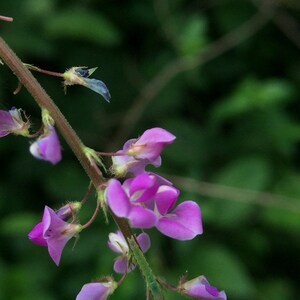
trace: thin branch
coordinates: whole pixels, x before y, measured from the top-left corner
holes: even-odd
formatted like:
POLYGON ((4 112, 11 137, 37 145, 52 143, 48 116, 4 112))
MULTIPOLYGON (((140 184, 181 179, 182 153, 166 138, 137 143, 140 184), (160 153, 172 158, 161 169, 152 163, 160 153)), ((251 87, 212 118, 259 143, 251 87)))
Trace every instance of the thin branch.
POLYGON ((112 148, 119 144, 121 140, 127 137, 141 117, 147 106, 160 92, 169 82, 179 74, 196 68, 210 61, 235 47, 252 36, 257 32, 269 21, 271 14, 263 14, 259 12, 250 19, 237 28, 211 44, 204 48, 197 56, 192 58, 188 57, 181 57, 169 63, 151 80, 145 85, 140 94, 133 102, 132 106, 127 111, 125 115, 121 121, 116 135, 112 140, 109 146, 112 148))
POLYGON ((300 209, 299 200, 292 198, 278 195, 266 192, 260 192, 252 190, 222 185, 200 181, 190 178, 183 177, 177 176, 172 176, 166 175, 167 178, 172 180, 173 183, 181 188, 181 189, 196 193, 202 196, 217 198, 224 200, 254 204, 259 205, 263 207, 269 207, 287 210, 296 213, 300 214, 300 209))
POLYGON ((293 17, 286 13, 281 12, 281 13, 276 14, 273 19, 273 21, 277 26, 285 35, 288 38, 300 49, 300 28, 299 24, 293 17))

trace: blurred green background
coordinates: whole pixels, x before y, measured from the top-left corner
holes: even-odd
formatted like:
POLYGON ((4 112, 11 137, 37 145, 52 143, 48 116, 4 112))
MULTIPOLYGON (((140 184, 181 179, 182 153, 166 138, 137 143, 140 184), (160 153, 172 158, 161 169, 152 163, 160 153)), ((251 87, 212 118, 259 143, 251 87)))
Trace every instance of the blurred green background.
MULTIPOLYGON (((204 273, 212 285, 226 291, 229 300, 279 300, 298 299, 300 263, 300 98, 300 6, 299 1, 195 0, 112 1, 80 0, 75 1, 41 0, 0 1, 0 14, 14 17, 14 23, 0 23, 0 33, 23 61, 50 70, 61 72, 72 66, 100 66, 93 77, 103 80, 109 87, 112 97, 111 104, 107 103, 96 93, 79 86, 70 87, 64 96, 61 80, 41 74, 35 75, 67 117, 86 145, 100 151, 117 151, 129 137, 136 137, 150 127, 163 127, 177 135, 177 141, 163 153, 163 165, 157 172, 171 179, 182 191, 181 200, 193 199, 199 203, 203 211, 204 234, 188 242, 176 241, 161 235, 155 230, 149 230, 153 245, 147 256, 155 272, 174 285, 187 270, 190 279, 204 273)), ((82 285, 100 276, 113 274, 112 268, 114 255, 106 246, 108 233, 116 229, 112 221, 107 227, 102 216, 87 230, 83 232, 74 250, 72 241, 66 246, 59 269, 51 261, 45 248, 37 247, 28 241, 27 234, 41 216, 45 204, 57 209, 67 201, 81 200, 88 186, 88 178, 64 142, 63 161, 55 167, 45 162, 35 160, 28 152, 29 142, 21 137, 10 136, 0 140, 1 171, 0 190, 0 299, 24 300, 39 299, 47 300, 74 299, 82 285)), ((5 65, 0 68, 0 109, 8 109, 14 106, 24 108, 37 129, 40 124, 39 109, 24 87, 16 97, 12 94, 18 81, 5 65)), ((125 282, 111 299, 145 299, 144 284, 137 270, 128 276, 125 282)), ((92 196, 79 216, 84 224, 93 212, 95 202, 92 196)), ((166 292, 166 299, 183 299, 175 294, 166 292)))

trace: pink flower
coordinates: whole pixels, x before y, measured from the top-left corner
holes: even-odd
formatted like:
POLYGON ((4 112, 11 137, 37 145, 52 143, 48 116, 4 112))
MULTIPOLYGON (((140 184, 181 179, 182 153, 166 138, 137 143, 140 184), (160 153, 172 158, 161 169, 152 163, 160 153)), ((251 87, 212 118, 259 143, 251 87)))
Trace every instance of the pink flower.
POLYGON ((108 186, 106 192, 106 197, 108 205, 115 215, 123 218, 127 218, 132 227, 145 229, 155 227, 162 233, 172 238, 180 240, 188 240, 192 239, 197 235, 202 234, 203 230, 202 225, 201 210, 197 203, 190 201, 185 201, 175 208, 174 207, 177 201, 179 194, 179 190, 167 184, 168 182, 153 174, 143 173, 132 179, 127 179, 122 185, 117 179, 112 179, 108 182, 108 186))
POLYGON ((180 284, 179 286, 179 290, 184 294, 201 300, 225 300, 228 298, 227 297, 224 291, 219 292, 218 289, 210 285, 206 278, 204 276, 200 276, 193 279, 191 280, 180 284))
POLYGON ((89 283, 84 285, 79 293, 76 298, 76 300, 106 300, 114 291, 117 287, 117 283, 113 281, 114 280, 110 278, 106 278, 106 281, 89 283))
POLYGON ((35 158, 43 160, 48 161, 53 164, 57 164, 61 159, 62 157, 61 152, 61 148, 59 140, 55 130, 54 127, 51 126, 47 128, 45 133, 36 140, 30 147, 30 152, 35 158))
MULTIPOLYGON (((120 231, 115 232, 117 233, 110 233, 109 236, 108 247, 113 251, 122 255, 115 260, 114 267, 114 271, 121 274, 124 274, 128 272, 131 272, 136 266, 135 264, 131 262, 128 266, 129 260, 128 261, 129 255, 129 248, 127 243, 123 235, 120 231)), ((145 233, 142 233, 138 235, 136 239, 141 249, 144 253, 148 251, 150 247, 151 244, 149 236, 145 233)))
POLYGON ((7 111, 0 110, 0 137, 3 137, 12 133, 18 135, 28 136, 29 135, 29 131, 30 124, 28 120, 27 119, 25 123, 23 120, 22 115, 21 116, 22 110, 20 109, 12 108, 12 109, 7 112, 7 111))
POLYGON ((122 185, 118 180, 114 179, 109 180, 106 192, 106 196, 108 204, 112 211, 119 217, 127 218, 129 221, 132 227, 139 228, 151 228, 157 224, 157 217, 153 210, 153 206, 149 207, 150 202, 152 203, 155 194, 159 186, 155 176, 144 173, 135 178, 126 180, 122 185))
POLYGON ((112 159, 113 163, 112 167, 112 171, 115 175, 120 176, 125 176, 128 171, 136 175, 144 172, 145 167, 147 164, 151 164, 158 168, 161 164, 161 159, 160 155, 166 146, 174 142, 176 138, 174 135, 164 129, 160 128, 152 128, 144 132, 140 138, 136 139, 132 139, 126 142, 123 147, 123 150, 116 152, 126 154, 123 156, 114 156, 112 159))
POLYGON ((81 231, 82 227, 81 225, 77 224, 68 223, 64 221, 50 208, 46 206, 44 210, 43 218, 41 223, 37 224, 28 235, 29 239, 34 243, 40 246, 47 246, 49 254, 57 266, 58 266, 61 258, 62 252, 66 244, 70 239, 81 231))

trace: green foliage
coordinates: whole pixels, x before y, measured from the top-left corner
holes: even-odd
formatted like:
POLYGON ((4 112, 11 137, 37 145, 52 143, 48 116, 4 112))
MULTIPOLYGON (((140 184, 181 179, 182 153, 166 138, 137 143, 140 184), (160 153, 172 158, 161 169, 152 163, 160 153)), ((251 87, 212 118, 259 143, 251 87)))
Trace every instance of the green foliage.
MULTIPOLYGON (((179 179, 175 184, 182 190, 180 200, 196 200, 202 208, 204 224, 204 235, 185 243, 162 236, 155 230, 150 231, 152 246, 147 255, 154 271, 174 285, 187 270, 189 279, 204 274, 214 286, 226 291, 230 300, 283 300, 298 299, 300 238, 300 182, 299 147, 300 131, 299 120, 300 78, 299 49, 277 24, 271 21, 251 37, 214 59, 185 72, 178 71, 176 62, 187 59, 194 64, 204 48, 245 23, 258 11, 251 1, 200 1, 196 0, 156 1, 155 9, 152 1, 101 1, 16 0, 0 2, 0 14, 14 16, 14 23, 0 23, 0 33, 24 62, 31 63, 45 69, 62 72, 67 68, 80 65, 100 68, 92 75, 106 82, 112 95, 111 104, 104 103, 95 93, 77 86, 70 87, 64 96, 60 80, 40 74, 35 75, 55 101, 87 146, 99 151, 114 151, 120 149, 127 138, 136 137, 149 127, 163 127, 175 134, 178 140, 162 154, 163 168, 158 170, 165 174, 196 179, 193 185, 179 179), (116 141, 120 123, 131 108, 137 108, 133 129, 116 141), (257 201, 259 196, 251 191, 263 192, 281 196, 257 201), (208 186, 201 185, 201 181, 212 183, 208 186)), ((40 218, 45 204, 57 208, 68 201, 77 201, 82 198, 88 185, 88 179, 65 143, 63 143, 63 160, 57 167, 35 159, 28 153, 29 142, 19 137, 10 136, 0 139, 0 299, 24 300, 35 299, 51 300, 74 299, 83 284, 112 273, 114 255, 106 246, 108 232, 117 230, 112 220, 107 226, 102 215, 87 231, 82 233, 73 251, 71 242, 65 250, 59 270, 51 261, 45 248, 35 246, 28 241, 27 233, 40 218)), ((11 95, 17 84, 17 80, 7 67, 0 65, 0 109, 8 109, 13 106, 25 108, 36 129, 40 124, 39 110, 23 87, 18 95, 11 95)), ((112 299, 145 299, 142 279, 137 269, 116 292, 112 299)), ((300 19, 300 10, 295 1, 277 1, 276 13, 281 11, 295 22, 300 19)), ((78 218, 83 224, 89 219, 95 206, 95 198, 92 194, 78 218)), ((183 299, 168 291, 165 299, 183 299)), ((123 129, 130 125, 122 123, 123 129)))
POLYGON ((48 20, 46 24, 46 32, 52 36, 56 38, 72 38, 82 42, 92 42, 98 44, 107 46, 111 46, 116 44, 120 42, 120 33, 112 23, 102 15, 99 13, 96 14, 91 11, 71 10, 72 11, 61 12, 57 14, 48 20))

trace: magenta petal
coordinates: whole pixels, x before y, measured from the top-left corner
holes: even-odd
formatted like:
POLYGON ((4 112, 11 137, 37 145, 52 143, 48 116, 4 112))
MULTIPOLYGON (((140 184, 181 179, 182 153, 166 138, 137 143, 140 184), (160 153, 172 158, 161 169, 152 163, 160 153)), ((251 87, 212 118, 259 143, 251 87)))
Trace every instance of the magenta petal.
POLYGON ((151 245, 151 243, 149 235, 145 233, 142 233, 138 235, 137 238, 136 237, 138 243, 141 248, 141 249, 143 252, 144 253, 148 251, 151 245))
POLYGON ((43 233, 43 223, 38 223, 31 231, 28 235, 28 238, 34 243, 40 246, 47 246, 47 242, 45 238, 44 240, 43 233))
POLYGON ((147 159, 152 162, 155 161, 162 151, 167 145, 172 143, 176 138, 174 135, 164 129, 160 128, 151 128, 153 129, 146 130, 143 134, 134 144, 136 146, 145 146, 145 150, 140 154, 138 154, 138 158, 143 159, 147 159))
POLYGON ((79 294, 77 295, 76 300, 103 300, 107 299, 110 293, 110 287, 105 283, 103 284, 99 282, 97 282, 93 283, 85 284, 82 288, 79 294))
POLYGON ((131 202, 144 202, 152 199, 155 194, 158 188, 158 184, 157 184, 155 176, 151 175, 146 174, 148 173, 144 173, 139 175, 131 182, 130 189, 131 202))
POLYGON ((156 226, 159 231, 168 236, 175 239, 180 240, 190 240, 203 232, 202 224, 201 211, 199 206, 195 202, 191 201, 185 201, 175 208, 175 210, 163 217, 159 219, 158 223, 156 226))
POLYGON ((153 143, 162 143, 169 144, 173 142, 176 138, 175 136, 166 130, 162 128, 156 127, 157 128, 152 128, 145 131, 135 144, 144 145, 142 144, 153 143))
POLYGON ((166 214, 173 208, 177 201, 179 194, 179 190, 173 187, 169 186, 160 186, 156 195, 155 196, 155 202, 158 210, 161 215, 165 215, 166 214))
POLYGON ((128 217, 132 226, 132 227, 144 229, 142 228, 151 228, 156 225, 157 221, 157 217, 153 211, 140 206, 133 206, 130 212, 128 217))
POLYGON ((118 180, 114 179, 110 179, 112 180, 109 180, 108 186, 106 190, 106 196, 108 204, 113 213, 119 217, 127 217, 131 207, 128 197, 123 189, 121 184, 118 180))

